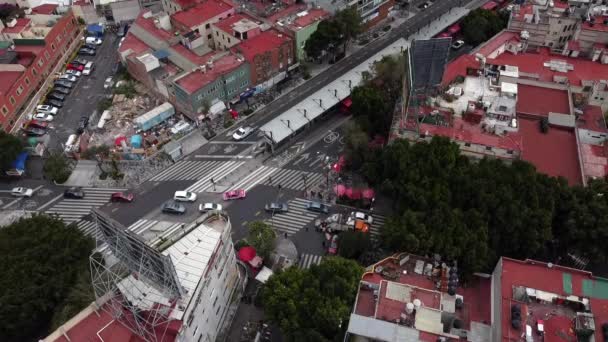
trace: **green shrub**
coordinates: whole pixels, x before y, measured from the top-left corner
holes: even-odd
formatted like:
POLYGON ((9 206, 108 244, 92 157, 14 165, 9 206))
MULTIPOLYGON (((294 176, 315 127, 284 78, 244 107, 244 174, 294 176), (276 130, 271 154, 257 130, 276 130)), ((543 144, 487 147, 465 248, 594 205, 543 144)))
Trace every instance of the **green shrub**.
POLYGON ((223 126, 225 127, 223 128, 228 128, 232 126, 234 124, 234 120, 230 119, 225 121, 223 126))

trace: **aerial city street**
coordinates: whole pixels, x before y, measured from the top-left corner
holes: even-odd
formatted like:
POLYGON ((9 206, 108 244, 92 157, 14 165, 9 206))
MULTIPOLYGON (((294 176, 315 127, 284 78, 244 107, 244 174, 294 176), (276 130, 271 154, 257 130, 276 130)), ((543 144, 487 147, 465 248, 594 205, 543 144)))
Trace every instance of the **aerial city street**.
POLYGON ((608 341, 608 253, 602 244, 608 237, 608 183, 608 125, 608 6, 601 1, 553 0, 329 0, 311 1, 213 0, 83 1, 24 0, 0 5, 0 111, 0 266, 4 271, 0 289, 0 341, 460 341, 608 341))

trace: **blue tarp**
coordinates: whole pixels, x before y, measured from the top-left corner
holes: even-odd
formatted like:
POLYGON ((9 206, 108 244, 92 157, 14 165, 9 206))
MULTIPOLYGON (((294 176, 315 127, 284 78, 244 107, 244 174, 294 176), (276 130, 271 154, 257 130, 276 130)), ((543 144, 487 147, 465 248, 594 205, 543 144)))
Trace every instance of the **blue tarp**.
POLYGON ((142 136, 140 135, 133 135, 131 138, 131 146, 134 148, 141 148, 142 142, 142 136))
POLYGON ((13 169, 20 170, 25 170, 25 165, 26 161, 28 158, 28 152, 21 152, 17 157, 17 158, 11 165, 13 169))
POLYGON ((162 50, 158 50, 152 53, 154 57, 158 58, 159 59, 165 58, 169 57, 170 54, 169 53, 167 50, 161 49, 162 50))
POLYGON ((100 37, 103 36, 104 32, 104 29, 102 25, 96 24, 92 24, 87 26, 87 30, 88 34, 98 36, 96 37, 100 37))

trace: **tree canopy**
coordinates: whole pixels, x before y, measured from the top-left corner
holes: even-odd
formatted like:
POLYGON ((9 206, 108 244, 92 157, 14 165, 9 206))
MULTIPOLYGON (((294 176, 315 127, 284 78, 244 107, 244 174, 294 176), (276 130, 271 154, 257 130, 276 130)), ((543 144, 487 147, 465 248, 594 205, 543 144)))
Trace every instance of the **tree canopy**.
POLYGON ((344 334, 363 270, 356 262, 338 257, 324 258, 320 265, 313 265, 308 271, 293 267, 273 275, 266 284, 263 290, 263 300, 265 313, 270 320, 278 324, 289 341, 330 341, 338 339, 344 334))
POLYGON ((23 144, 21 140, 15 136, 0 130, 0 170, 5 170, 10 168, 11 164, 16 158, 23 149, 23 144))
POLYGON ((412 144, 404 140, 397 140, 380 153, 364 154, 365 160, 361 169, 371 183, 378 187, 394 201, 397 214, 388 221, 381 231, 382 246, 394 251, 408 251, 422 254, 439 253, 445 257, 457 260, 466 271, 473 272, 490 269, 500 256, 557 260, 571 253, 601 262, 608 260, 608 254, 602 244, 608 236, 608 219, 605 214, 608 209, 608 184, 603 180, 593 180, 587 188, 568 186, 566 180, 551 177, 538 173, 532 165, 523 161, 515 161, 508 165, 496 159, 485 159, 475 162, 460 154, 458 146, 446 138, 436 138, 429 142, 412 144))
POLYGON ((305 44, 304 49, 308 57, 317 58, 321 57, 324 52, 334 52, 333 50, 342 44, 346 49, 346 45, 360 33, 363 29, 361 17, 356 9, 352 8, 348 8, 337 12, 331 19, 327 19, 320 22, 316 30, 307 40, 305 44))
POLYGON ((264 222, 260 221, 254 221, 249 224, 249 230, 248 235, 247 242, 256 249, 257 254, 261 256, 265 259, 269 257, 271 252, 274 250, 275 244, 276 235, 270 225, 264 222))
POLYGON ((461 22, 464 39, 470 44, 477 45, 486 41, 498 33, 506 27, 508 22, 508 14, 497 14, 496 12, 479 8, 469 13, 461 22))
MULTIPOLYGON (((74 225, 66 226, 61 220, 45 216, 33 216, 32 218, 22 219, 0 230, 0 268, 3 272, 0 282, 0 341, 27 341, 37 339, 47 334, 56 311, 62 310, 72 303, 79 302, 79 296, 72 291, 82 273, 88 269, 88 257, 94 245, 93 241, 82 234, 74 225)), ((78 290, 86 292, 86 287, 78 290)), ((93 293, 89 286, 88 290, 93 293)))
POLYGON ((44 164, 43 169, 44 173, 47 178, 60 184, 65 182, 69 177, 71 173, 69 161, 63 154, 59 153, 52 153, 46 160, 44 164))

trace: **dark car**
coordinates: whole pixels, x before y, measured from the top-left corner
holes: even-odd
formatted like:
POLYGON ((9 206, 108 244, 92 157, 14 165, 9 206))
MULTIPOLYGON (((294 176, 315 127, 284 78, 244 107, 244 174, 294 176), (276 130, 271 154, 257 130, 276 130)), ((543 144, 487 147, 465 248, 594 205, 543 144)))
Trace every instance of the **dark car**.
POLYGON ((306 209, 316 212, 327 214, 329 211, 329 210, 328 206, 322 203, 316 201, 312 201, 307 204, 306 209))
POLYGON ((84 131, 88 126, 89 118, 84 116, 80 118, 78 125, 77 132, 80 134, 84 132, 84 131))
POLYGON ((39 128, 31 126, 29 127, 24 127, 23 129, 24 133, 28 136, 37 137, 45 135, 47 132, 47 130, 42 128, 39 128))
POLYGON ((285 203, 270 203, 265 205, 265 211, 273 213, 284 213, 288 212, 289 209, 287 204, 285 203))
POLYGON ((96 51, 91 49, 83 48, 81 48, 78 52, 78 54, 91 56, 95 56, 96 55, 96 51))
POLYGON ((64 198, 73 199, 83 199, 85 196, 85 194, 81 187, 71 187, 73 188, 66 189, 64 192, 64 198))
POLYGON ((51 92, 51 93, 47 95, 47 99, 55 100, 60 101, 64 101, 66 97, 62 94, 57 92, 51 92))
POLYGON ((44 104, 52 106, 59 108, 61 108, 63 107, 63 103, 60 101, 54 99, 50 99, 46 98, 48 99, 44 102, 44 104))
POLYGON ((73 83, 69 81, 65 80, 58 80, 54 82, 55 87, 56 86, 61 86, 59 87, 70 88, 70 90, 73 86, 73 83))
POLYGON ((56 92, 64 95, 68 95, 70 93, 70 89, 68 88, 56 86, 53 88, 53 92, 56 92))
POLYGON ((70 63, 77 65, 82 65, 84 67, 89 61, 83 58, 76 58, 70 63))
POLYGON ((183 214, 186 212, 186 208, 181 204, 173 200, 172 200, 165 202, 162 206, 162 211, 163 213, 174 214, 183 214))
POLYGON ((95 45, 91 44, 84 44, 82 48, 93 50, 96 50, 97 47, 95 45))
POLYGON ((133 201, 134 197, 135 196, 131 193, 121 192, 111 193, 111 202, 125 202, 129 203, 133 201))

